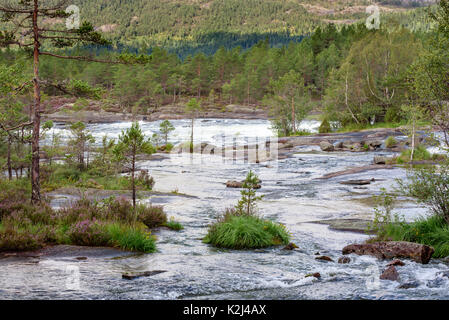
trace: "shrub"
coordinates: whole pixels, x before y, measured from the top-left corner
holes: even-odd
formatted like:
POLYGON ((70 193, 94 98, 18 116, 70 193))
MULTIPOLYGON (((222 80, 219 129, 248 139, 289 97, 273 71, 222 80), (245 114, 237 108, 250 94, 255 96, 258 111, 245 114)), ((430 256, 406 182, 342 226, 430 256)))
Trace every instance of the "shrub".
POLYGON ((332 130, 331 126, 327 118, 325 118, 322 122, 319 128, 319 133, 328 133, 332 131, 332 130))
POLYGON ((219 247, 234 249, 241 249, 262 248, 275 245, 286 244, 289 242, 290 237, 284 227, 267 220, 263 220, 254 216, 228 216, 225 221, 217 223, 211 226, 207 235, 204 240, 204 242, 219 247))
POLYGON ((140 186, 147 190, 151 191, 153 189, 155 182, 154 178, 149 175, 147 171, 143 170, 142 170, 137 177, 135 182, 137 186, 140 186))
POLYGON ((101 223, 94 219, 95 220, 86 220, 78 222, 71 226, 68 231, 68 235, 72 243, 73 244, 83 246, 106 246, 111 242, 111 237, 104 224, 101 223))
POLYGON ((139 228, 135 227, 126 226, 115 223, 108 226, 107 228, 112 242, 116 245, 125 250, 136 251, 147 253, 151 253, 156 251, 155 238, 150 232, 147 232, 139 228))
POLYGON ((446 163, 439 167, 434 167, 417 169, 408 175, 408 183, 401 180, 397 181, 399 185, 399 189, 404 195, 416 198, 421 203, 428 205, 432 211, 434 215, 442 217, 449 225, 449 163, 446 163))
POLYGON ((155 228, 163 225, 167 223, 167 217, 164 211, 162 206, 147 206, 143 204, 136 205, 137 220, 145 224, 149 228, 155 228))
POLYGON ((24 251, 35 250, 43 247, 44 243, 42 237, 38 234, 32 234, 25 229, 21 229, 15 226, 8 225, 3 227, 0 233, 0 251, 24 251))
POLYGON ((387 148, 391 148, 395 146, 396 144, 397 146, 397 142, 396 139, 392 136, 390 136, 386 139, 385 144, 387 148))
POLYGON ((114 221, 131 222, 135 221, 135 217, 133 207, 131 203, 126 199, 122 197, 117 199, 113 199, 107 204, 106 211, 106 215, 108 219, 114 221))

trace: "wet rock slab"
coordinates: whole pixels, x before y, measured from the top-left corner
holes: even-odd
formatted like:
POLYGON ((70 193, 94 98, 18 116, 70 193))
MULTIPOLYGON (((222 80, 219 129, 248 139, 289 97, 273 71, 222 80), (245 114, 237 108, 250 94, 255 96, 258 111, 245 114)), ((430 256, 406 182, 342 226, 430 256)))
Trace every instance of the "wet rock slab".
POLYGON ((402 241, 392 241, 388 242, 379 242, 364 244, 353 244, 345 247, 342 251, 344 255, 354 253, 358 255, 368 255, 376 257, 379 259, 408 258, 423 264, 427 264, 431 258, 434 252, 433 248, 425 245, 402 241))
POLYGON ((122 275, 122 279, 131 280, 137 279, 137 278, 154 276, 155 275, 166 272, 165 270, 155 270, 151 271, 147 271, 139 273, 133 274, 124 274, 122 275))
POLYGON ((360 233, 366 234, 368 231, 368 224, 372 221, 360 219, 331 219, 329 220, 325 220, 313 222, 313 223, 322 224, 328 225, 330 229, 340 231, 342 231, 360 233))

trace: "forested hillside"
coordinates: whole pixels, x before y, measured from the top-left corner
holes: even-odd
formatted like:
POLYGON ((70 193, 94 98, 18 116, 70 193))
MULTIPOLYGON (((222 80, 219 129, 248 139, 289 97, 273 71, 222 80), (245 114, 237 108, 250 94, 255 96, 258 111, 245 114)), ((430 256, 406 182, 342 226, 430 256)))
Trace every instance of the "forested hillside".
MULTIPOLYGON (((91 21, 112 40, 135 47, 160 45, 183 57, 199 51, 209 54, 214 52, 222 45, 228 48, 239 46, 247 49, 262 39, 269 38, 271 45, 278 46, 300 38, 313 32, 317 26, 323 26, 329 23, 334 23, 339 26, 365 20, 368 16, 365 8, 372 3, 367 0, 314 1, 310 0, 187 0, 130 0, 126 1, 114 0, 76 0, 75 3, 80 7, 82 19, 91 21)), ((416 8, 433 2, 428 0, 389 0, 379 2, 383 24, 400 24, 414 30, 429 28, 424 11, 416 8)))

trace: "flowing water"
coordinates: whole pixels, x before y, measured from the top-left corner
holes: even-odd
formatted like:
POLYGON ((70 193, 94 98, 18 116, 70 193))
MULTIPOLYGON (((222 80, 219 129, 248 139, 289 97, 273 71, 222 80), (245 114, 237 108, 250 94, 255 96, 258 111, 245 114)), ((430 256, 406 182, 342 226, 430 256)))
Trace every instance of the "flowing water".
MULTIPOLYGON (((343 264, 315 260, 316 254, 327 255, 335 261, 341 256, 341 250, 345 245, 366 240, 366 234, 330 230, 327 225, 314 223, 321 220, 354 218, 371 219, 373 214, 371 198, 383 188, 391 189, 395 179, 405 179, 406 173, 404 169, 380 170, 342 176, 328 180, 316 179, 327 173, 370 164, 374 155, 391 155, 387 152, 352 153, 348 152, 322 153, 317 147, 297 147, 294 157, 266 164, 254 164, 224 159, 217 155, 173 155, 166 159, 142 162, 139 167, 147 169, 156 180, 155 190, 167 192, 177 191, 193 197, 156 195, 142 201, 164 204, 166 212, 184 225, 184 230, 177 232, 166 230, 156 231, 158 252, 153 254, 127 255, 120 258, 111 258, 103 255, 83 261, 65 257, 42 257, 38 261, 0 259, 0 298, 73 299, 419 299, 449 299, 449 279, 438 273, 449 269, 447 263, 434 259, 426 266, 407 260, 405 266, 399 268, 400 282, 378 280, 387 263, 368 256, 350 255, 351 263, 343 264), (259 250, 241 251, 217 249, 201 243, 208 226, 227 207, 234 205, 240 196, 238 189, 226 189, 226 180, 242 180, 250 168, 254 170, 263 182, 260 194, 266 195, 258 207, 261 215, 285 224, 300 249, 286 252, 280 247, 259 250), (130 281, 120 279, 123 273, 149 270, 166 270, 167 272, 130 281), (342 180, 373 178, 377 180, 363 189, 339 184, 342 180), (74 286, 67 280, 74 270, 79 273, 79 282, 74 286), (400 284, 417 282, 418 288, 399 289, 400 284), (305 276, 315 272, 321 273, 321 279, 305 276)), ((197 120, 196 141, 220 144, 224 135, 242 144, 246 137, 263 139, 272 136, 267 120, 197 120)), ((98 139, 105 134, 116 138, 122 129, 129 127, 130 123, 90 124, 89 128, 98 139)), ((426 214, 426 209, 402 198, 397 211, 409 221, 426 214)), ((171 140, 176 144, 189 136, 189 120, 172 121, 177 129, 171 140)), ((141 123, 145 134, 151 134, 159 123, 141 123)), ((305 122, 304 129, 316 130, 318 122, 305 122)), ((57 126, 56 131, 65 132, 63 126, 57 126)))

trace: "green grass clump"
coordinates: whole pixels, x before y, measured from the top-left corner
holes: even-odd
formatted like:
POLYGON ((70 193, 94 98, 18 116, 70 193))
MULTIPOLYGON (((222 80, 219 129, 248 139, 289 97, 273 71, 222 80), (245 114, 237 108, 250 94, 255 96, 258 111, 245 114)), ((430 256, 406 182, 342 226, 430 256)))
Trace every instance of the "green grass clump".
POLYGON ((136 251, 146 253, 152 253, 156 251, 155 237, 149 232, 148 232, 142 228, 130 226, 122 225, 116 223, 106 226, 112 243, 124 250, 136 251))
POLYGON ((410 224, 402 223, 391 223, 385 226, 385 236, 379 240, 402 241, 406 241, 418 243, 430 246, 435 249, 434 258, 443 258, 449 256, 449 226, 442 216, 432 216, 428 218, 422 218, 415 222, 410 224))
POLYGON ((179 231, 184 229, 184 228, 181 223, 178 222, 173 219, 171 219, 165 223, 164 226, 172 230, 179 231))
POLYGON ((263 248, 283 244, 288 244, 290 237, 284 226, 272 222, 267 220, 263 220, 255 216, 237 216, 231 215, 226 217, 223 221, 219 221, 215 224, 211 226, 207 235, 203 241, 208 244, 211 244, 217 247, 236 249, 246 249, 263 248))
MULTIPOLYGON (((419 145, 415 150, 414 152, 413 159, 415 161, 432 160, 432 155, 423 145, 419 145)), ((411 154, 411 149, 406 149, 408 150, 403 151, 399 157, 396 160, 398 164, 406 163, 410 162, 411 154)))
POLYGON ((395 146, 396 144, 397 146, 397 140, 392 136, 390 136, 386 139, 385 144, 387 148, 391 148, 395 146))

